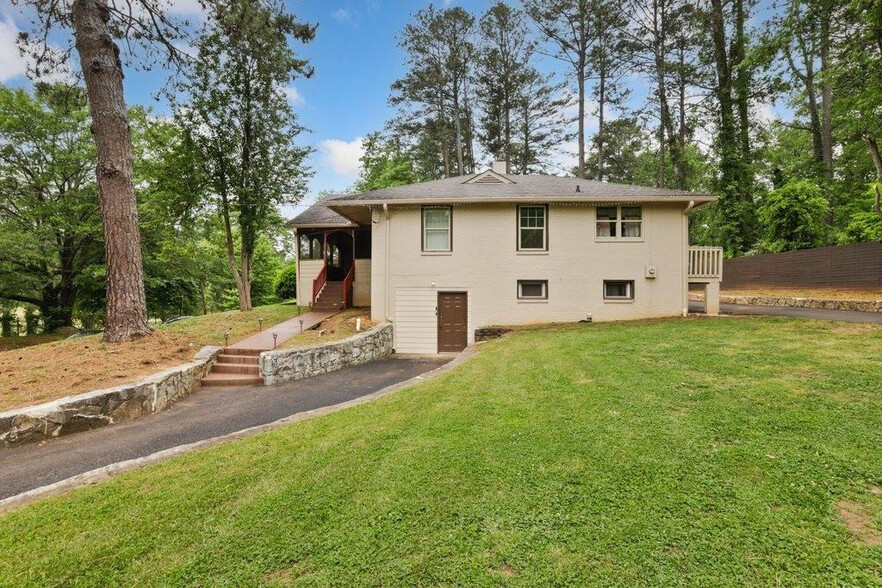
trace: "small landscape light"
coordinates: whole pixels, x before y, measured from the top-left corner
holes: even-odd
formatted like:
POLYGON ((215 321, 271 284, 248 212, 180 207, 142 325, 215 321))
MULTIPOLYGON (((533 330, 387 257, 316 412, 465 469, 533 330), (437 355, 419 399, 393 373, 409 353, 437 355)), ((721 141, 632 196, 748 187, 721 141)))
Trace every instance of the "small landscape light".
POLYGON ((275 349, 277 345, 277 337, 278 337, 277 333, 273 333, 274 346, 273 348, 275 349))
POLYGON ((230 332, 228 331, 224 333, 225 343, 225 347, 228 347, 229 343, 230 332))
POLYGON ((260 317, 258 318, 259 326, 259 331, 262 331, 262 324, 263 320, 262 317, 260 317))
POLYGON ((301 334, 303 330, 303 327, 304 319, 302 318, 299 319, 300 329, 301 334))

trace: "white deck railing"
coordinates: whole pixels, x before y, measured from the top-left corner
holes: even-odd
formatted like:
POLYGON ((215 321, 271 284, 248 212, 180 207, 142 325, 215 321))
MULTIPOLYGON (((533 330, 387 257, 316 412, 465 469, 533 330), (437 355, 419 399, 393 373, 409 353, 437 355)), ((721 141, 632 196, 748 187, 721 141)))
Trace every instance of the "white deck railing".
POLYGON ((720 280, 722 276, 723 252, 723 247, 712 247, 690 246, 688 250, 688 278, 706 278, 720 280))

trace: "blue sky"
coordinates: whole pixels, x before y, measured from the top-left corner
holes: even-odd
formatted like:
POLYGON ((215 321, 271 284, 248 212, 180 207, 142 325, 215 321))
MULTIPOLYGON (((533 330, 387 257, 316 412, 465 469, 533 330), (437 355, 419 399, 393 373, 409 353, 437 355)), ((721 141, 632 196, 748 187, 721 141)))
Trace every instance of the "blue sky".
MULTIPOLYGON (((414 12, 430 3, 426 0, 288 0, 289 9, 304 21, 319 24, 316 39, 308 45, 297 45, 296 50, 316 68, 313 78, 296 80, 288 94, 303 125, 312 131, 304 135, 302 142, 313 146, 316 150, 310 162, 315 174, 310 183, 310 194, 304 202, 312 201, 321 190, 342 191, 357 179, 361 137, 380 128, 393 113, 387 104, 390 84, 404 73, 403 56, 396 43, 396 37, 414 12)), ((28 26, 27 14, 8 0, 0 0, 0 82, 10 85, 27 85, 23 61, 19 56, 14 42, 15 34, 28 26)), ((163 71, 146 72, 129 70, 125 80, 126 99, 129 103, 149 105, 159 114, 168 112, 168 105, 154 100, 154 95, 162 86, 165 76, 163 71)), ((490 6, 492 0, 435 0, 436 7, 459 5, 477 15, 490 6)), ((187 18, 198 18, 198 0, 177 0, 172 3, 174 13, 187 18)), ((640 102, 644 95, 641 79, 635 77, 632 81, 635 99, 640 102)), ((588 117, 588 131, 592 130, 593 117, 588 117)), ((295 210, 287 209, 284 213, 291 215, 295 210)))

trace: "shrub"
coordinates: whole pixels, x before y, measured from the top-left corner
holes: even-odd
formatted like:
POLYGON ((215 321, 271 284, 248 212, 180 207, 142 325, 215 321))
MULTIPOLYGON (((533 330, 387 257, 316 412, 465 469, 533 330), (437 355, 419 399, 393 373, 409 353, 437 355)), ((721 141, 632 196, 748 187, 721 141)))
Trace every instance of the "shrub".
POLYGON ((759 218, 765 230, 762 241, 763 250, 777 252, 816 247, 823 244, 826 230, 825 221, 828 205, 818 185, 806 180, 792 180, 780 188, 769 193, 763 200, 759 207, 759 218))
POLYGON ((275 280, 274 289, 277 297, 282 300, 288 300, 296 298, 297 294, 296 285, 296 264, 289 264, 282 268, 277 275, 275 280))

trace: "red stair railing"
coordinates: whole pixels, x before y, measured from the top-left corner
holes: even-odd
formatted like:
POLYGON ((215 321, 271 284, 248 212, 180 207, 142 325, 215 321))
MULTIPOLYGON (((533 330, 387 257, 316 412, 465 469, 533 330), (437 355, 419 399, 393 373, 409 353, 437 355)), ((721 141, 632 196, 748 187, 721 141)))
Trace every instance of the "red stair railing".
POLYGON ((350 268, 345 277, 342 284, 342 292, 343 308, 345 309, 350 307, 351 303, 350 296, 350 292, 354 279, 354 263, 350 268))
POLYGON ((313 281, 312 305, 314 305, 319 294, 326 283, 327 279, 328 267, 327 260, 325 260, 324 264, 321 270, 317 276, 313 281))

